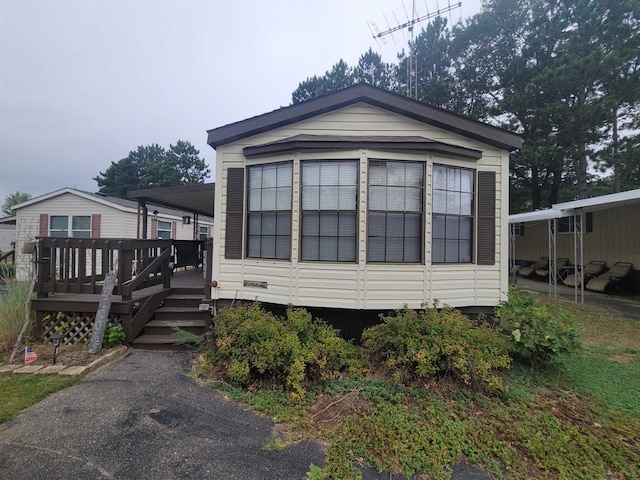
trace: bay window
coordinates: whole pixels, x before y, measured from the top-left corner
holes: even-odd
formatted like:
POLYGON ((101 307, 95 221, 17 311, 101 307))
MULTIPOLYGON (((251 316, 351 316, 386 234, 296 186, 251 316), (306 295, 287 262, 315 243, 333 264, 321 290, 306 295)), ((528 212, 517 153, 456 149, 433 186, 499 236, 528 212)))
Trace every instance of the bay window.
POLYGON ((471 263, 473 254, 474 191, 475 179, 473 170, 440 165, 434 165, 433 170, 432 261, 436 263, 471 263))
POLYGON ((387 262, 418 263, 422 261, 423 238, 423 202, 424 164, 419 162, 371 160, 369 164, 368 195, 368 251, 367 260, 371 262, 387 262))
POLYGON ((302 201, 301 252, 300 259, 306 261, 356 262, 356 238, 358 167, 359 162, 354 160, 336 161, 301 161, 302 180, 301 197, 302 201))
POLYGON ((280 259, 289 259, 291 247, 291 212, 292 190, 292 162, 258 165, 248 167, 248 215, 247 256, 251 258, 280 259))

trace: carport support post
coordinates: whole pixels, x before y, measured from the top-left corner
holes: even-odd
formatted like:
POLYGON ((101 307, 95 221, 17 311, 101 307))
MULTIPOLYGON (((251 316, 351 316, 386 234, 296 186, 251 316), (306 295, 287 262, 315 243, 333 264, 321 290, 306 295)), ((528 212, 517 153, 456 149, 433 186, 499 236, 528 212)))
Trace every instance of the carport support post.
POLYGON ((548 255, 549 261, 548 269, 549 273, 548 280, 549 286, 548 295, 551 299, 552 294, 551 293, 553 288, 553 297, 557 298, 557 287, 555 271, 555 266, 557 262, 556 253, 556 242, 557 220, 558 219, 554 218, 548 220, 548 231, 549 241, 548 243, 549 249, 548 255))
POLYGON ((580 273, 576 272, 576 276, 579 280, 574 287, 574 302, 578 304, 578 290, 580 293, 580 303, 584 305, 584 263, 583 240, 583 209, 581 208, 574 211, 573 221, 574 226, 573 230, 574 236, 574 262, 576 266, 576 270, 580 265, 580 273))
POLYGON ((515 285, 516 277, 516 245, 515 224, 510 224, 510 247, 509 254, 510 252, 509 259, 509 269, 510 267, 509 276, 510 280, 512 280, 515 285))

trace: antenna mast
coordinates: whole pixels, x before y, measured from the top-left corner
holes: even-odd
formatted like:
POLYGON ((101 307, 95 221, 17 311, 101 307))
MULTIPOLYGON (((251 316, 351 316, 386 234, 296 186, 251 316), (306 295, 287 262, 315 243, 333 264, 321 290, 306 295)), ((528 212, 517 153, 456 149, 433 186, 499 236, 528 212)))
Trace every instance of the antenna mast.
MULTIPOLYGON (((393 36, 394 32, 401 31, 406 28, 410 34, 409 45, 409 55, 407 63, 407 97, 417 100, 418 84, 418 79, 417 75, 418 69, 417 55, 411 52, 411 45, 414 40, 414 28, 415 24, 420 23, 445 13, 461 7, 461 1, 456 2, 452 5, 451 0, 447 0, 447 5, 441 8, 436 0, 436 10, 429 12, 428 7, 426 15, 417 15, 416 5, 416 1, 412 0, 411 19, 404 8, 407 21, 394 27, 390 27, 387 20, 388 29, 381 32, 378 29, 376 23, 370 22, 370 30, 377 43, 380 39, 386 46, 386 41, 385 37, 389 35, 393 36)), ((427 5, 425 0, 425 6, 427 5)))

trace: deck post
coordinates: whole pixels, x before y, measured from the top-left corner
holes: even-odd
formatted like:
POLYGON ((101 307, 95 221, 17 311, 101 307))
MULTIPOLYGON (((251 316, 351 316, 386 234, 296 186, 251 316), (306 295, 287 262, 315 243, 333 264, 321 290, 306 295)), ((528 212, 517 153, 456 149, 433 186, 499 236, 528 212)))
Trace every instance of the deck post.
POLYGON ((134 252, 129 246, 129 242, 125 241, 120 241, 118 244, 118 276, 117 283, 118 293, 122 294, 122 299, 128 301, 132 300, 132 292, 128 291, 126 295, 122 290, 122 285, 132 279, 132 268, 134 257, 134 252))
POLYGON ((37 298, 48 298, 49 292, 45 290, 44 286, 46 282, 50 281, 51 275, 51 264, 52 250, 50 247, 46 248, 40 246, 32 261, 36 263, 35 267, 35 275, 37 275, 37 298))

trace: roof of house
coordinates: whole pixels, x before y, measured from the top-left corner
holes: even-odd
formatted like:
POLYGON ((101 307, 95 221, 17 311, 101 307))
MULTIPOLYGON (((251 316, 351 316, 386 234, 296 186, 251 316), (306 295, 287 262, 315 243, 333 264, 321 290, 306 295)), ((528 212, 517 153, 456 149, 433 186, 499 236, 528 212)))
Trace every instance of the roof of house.
POLYGON ((13 216, 9 216, 2 218, 0 218, 0 225, 16 225, 16 217, 15 215, 13 216))
MULTIPOLYGON (((93 193, 67 187, 36 197, 15 205, 11 209, 16 210, 57 197, 64 194, 70 194, 92 201, 114 208, 131 213, 137 213, 138 209, 138 205, 137 201, 120 198, 99 193, 93 193)), ((153 210, 157 210, 159 214, 170 216, 181 217, 191 213, 190 211, 168 208, 159 205, 153 204, 153 210)), ((213 223, 213 218, 200 216, 198 220, 208 223, 213 223)))
POLYGON ((573 201, 555 204, 549 209, 511 215, 509 217, 509 223, 516 223, 545 220, 564 217, 574 215, 576 211, 582 209, 583 213, 617 207, 630 204, 635 204, 640 203, 640 189, 628 191, 594 197, 573 201))
POLYGON ((521 148, 523 139, 514 133, 432 106, 414 100, 367 84, 358 84, 339 91, 244 120, 213 129, 208 130, 208 144, 214 148, 245 138, 272 130, 361 102, 429 124, 504 150, 512 151, 521 148))

